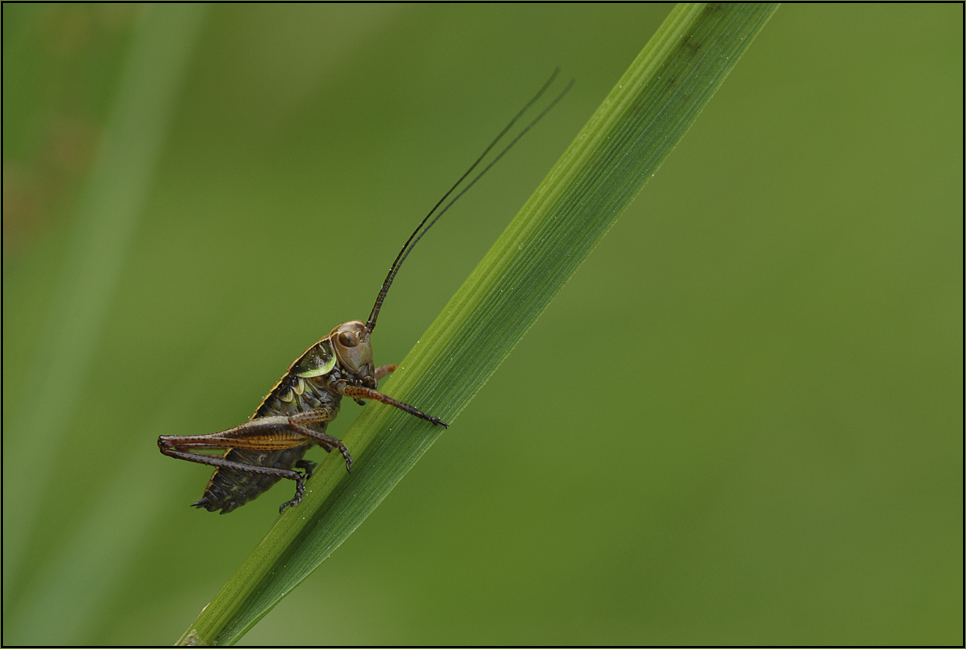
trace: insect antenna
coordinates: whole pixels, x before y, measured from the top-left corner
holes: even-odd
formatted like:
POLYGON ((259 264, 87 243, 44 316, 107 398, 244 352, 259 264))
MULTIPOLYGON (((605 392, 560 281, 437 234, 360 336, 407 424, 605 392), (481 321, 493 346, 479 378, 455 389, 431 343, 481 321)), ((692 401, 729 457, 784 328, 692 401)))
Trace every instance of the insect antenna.
POLYGON ((485 167, 448 203, 437 214, 437 210, 476 168, 493 148, 525 113, 536 103, 554 81, 560 71, 558 67, 545 84, 537 93, 511 120, 470 167, 442 197, 423 219, 406 242, 395 259, 383 284, 366 325, 370 332, 374 329, 379 312, 388 291, 399 269, 413 248, 423 236, 452 205, 461 197, 485 174, 534 126, 559 102, 575 83, 573 79, 557 97, 512 140, 503 149, 489 164, 485 167))

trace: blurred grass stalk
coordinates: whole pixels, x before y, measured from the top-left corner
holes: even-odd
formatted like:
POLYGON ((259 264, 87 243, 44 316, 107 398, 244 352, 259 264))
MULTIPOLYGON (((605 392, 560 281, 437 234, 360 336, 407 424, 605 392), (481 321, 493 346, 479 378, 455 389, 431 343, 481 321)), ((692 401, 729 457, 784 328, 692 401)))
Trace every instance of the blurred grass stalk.
MULTIPOLYGON (((386 389, 389 394, 452 423, 670 153, 775 10, 777 5, 681 4, 674 9, 508 227, 402 363, 386 389)), ((356 460, 352 475, 347 477, 341 457, 330 454, 310 482, 304 502, 287 511, 180 639, 181 644, 232 644, 329 556, 381 501, 442 433, 442 429, 377 403, 366 408, 344 437, 356 460)), ((503 452, 512 452, 511 437, 493 454, 493 462, 500 462, 503 452)))
MULTIPOLYGON (((118 501, 103 502, 83 526, 70 537, 63 553, 45 557, 38 567, 26 565, 32 544, 37 542, 40 517, 47 515, 46 503, 65 496, 54 493, 35 463, 22 459, 46 457, 50 450, 71 445, 66 436, 92 369, 106 315, 121 279, 125 262, 164 141, 164 136, 177 101, 184 74, 207 13, 205 5, 183 4, 160 8, 149 6, 143 11, 118 86, 117 95, 92 172, 75 210, 73 229, 64 259, 62 275, 49 302, 49 310, 28 375, 22 380, 23 395, 10 406, 13 435, 4 436, 3 551, 3 590, 4 640, 19 644, 72 644, 108 590, 122 558, 137 548, 138 525, 98 537, 98 547, 88 545, 96 535, 90 530, 103 529, 118 501), (38 408, 33 389, 48 382, 52 366, 57 366, 58 395, 38 408), (56 578, 65 572, 68 565, 74 578, 67 585, 56 578), (28 498, 22 489, 7 485, 34 485, 28 498), (57 611, 57 625, 48 624, 52 611, 57 611)), ((141 476, 125 474, 128 485, 138 482, 141 476)))

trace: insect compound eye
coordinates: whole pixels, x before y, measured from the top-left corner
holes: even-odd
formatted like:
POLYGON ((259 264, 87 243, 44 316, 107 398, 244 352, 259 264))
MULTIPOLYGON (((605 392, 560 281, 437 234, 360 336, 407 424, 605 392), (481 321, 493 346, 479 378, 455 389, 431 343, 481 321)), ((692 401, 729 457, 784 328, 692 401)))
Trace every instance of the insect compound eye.
POLYGON ((354 347, 358 345, 359 341, 358 337, 355 333, 347 332, 341 332, 338 336, 339 343, 345 347, 354 347))

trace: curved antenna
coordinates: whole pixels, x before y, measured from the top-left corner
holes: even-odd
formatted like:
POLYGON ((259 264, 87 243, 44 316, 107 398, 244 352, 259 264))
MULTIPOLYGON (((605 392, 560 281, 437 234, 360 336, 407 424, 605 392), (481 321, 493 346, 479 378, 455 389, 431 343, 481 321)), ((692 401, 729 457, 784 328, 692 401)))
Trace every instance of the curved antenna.
POLYGON ((470 167, 433 207, 420 223, 403 246, 392 265, 379 293, 366 325, 366 329, 370 332, 374 329, 379 312, 389 289, 400 267, 416 244, 444 213, 485 174, 534 126, 559 102, 574 84, 574 80, 534 119, 478 174, 437 214, 436 211, 476 168, 493 148, 525 113, 539 100, 555 79, 559 72, 558 67, 545 84, 537 93, 511 120, 470 167))

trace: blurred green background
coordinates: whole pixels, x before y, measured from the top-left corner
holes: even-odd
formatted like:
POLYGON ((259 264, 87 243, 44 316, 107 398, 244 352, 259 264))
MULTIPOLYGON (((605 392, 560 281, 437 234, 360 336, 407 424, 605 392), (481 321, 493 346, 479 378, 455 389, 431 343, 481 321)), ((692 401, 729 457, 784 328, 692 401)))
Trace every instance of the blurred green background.
MULTIPOLYGON (((780 9, 662 168, 447 434, 347 542, 243 639, 250 644, 963 644, 963 6, 959 5, 787 6, 780 9)), ((374 341, 377 363, 399 361, 478 261, 671 9, 667 5, 219 6, 3 5, 3 636, 4 644, 165 644, 174 642, 277 518, 277 506, 293 492, 287 483, 227 517, 191 509, 211 471, 158 454, 157 434, 208 434, 243 422, 297 354, 340 322, 367 316, 385 272, 413 226, 557 66, 578 82, 569 97, 420 243, 390 292, 374 341)), ((349 401, 330 432, 341 436, 359 409, 349 401)))

